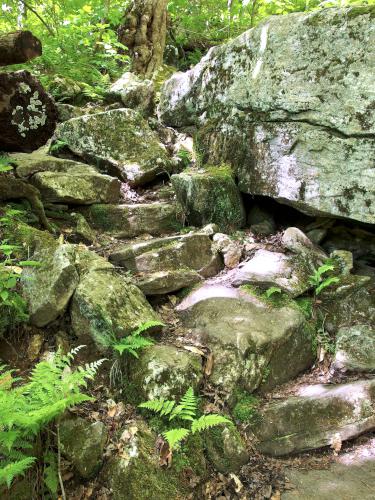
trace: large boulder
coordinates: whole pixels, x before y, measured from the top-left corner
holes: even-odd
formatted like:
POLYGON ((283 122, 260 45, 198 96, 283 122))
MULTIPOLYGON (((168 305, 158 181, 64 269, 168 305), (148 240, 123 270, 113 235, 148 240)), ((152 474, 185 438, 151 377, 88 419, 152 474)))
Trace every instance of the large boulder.
POLYGON ((202 226, 209 223, 216 223, 223 232, 230 232, 243 226, 245 222, 245 213, 242 200, 238 189, 235 183, 230 167, 226 166, 220 167, 208 167, 197 170, 191 169, 172 176, 171 180, 178 200, 184 209, 184 213, 189 224, 197 226, 202 226))
POLYGON ((30 314, 30 322, 38 327, 42 327, 47 325, 64 313, 73 294, 78 284, 79 276, 75 266, 76 251, 73 245, 66 244, 62 245, 53 242, 48 246, 42 246, 33 256, 33 260, 40 262, 40 266, 36 267, 27 267, 23 272, 23 293, 27 300, 30 314))
POLYGON ((146 295, 157 295, 171 292, 198 282, 204 277, 210 277, 218 273, 222 268, 222 261, 218 254, 214 251, 211 239, 203 233, 192 233, 192 234, 147 240, 143 242, 124 245, 117 248, 109 257, 111 261, 135 273, 138 285, 146 295))
POLYGON ((58 125, 55 135, 57 140, 63 141, 73 153, 96 165, 100 165, 115 173, 124 180, 134 185, 140 185, 154 180, 158 174, 172 171, 173 163, 169 157, 165 148, 161 143, 156 133, 151 130, 147 122, 136 112, 130 109, 117 109, 109 111, 88 115, 69 120, 58 125))
POLYGON ((374 160, 375 112, 373 86, 375 34, 373 28, 374 6, 324 10, 271 17, 228 43, 211 49, 199 64, 185 74, 177 73, 163 87, 159 109, 160 118, 169 126, 200 125, 200 147, 205 147, 209 161, 219 164, 226 160, 236 167, 240 190, 246 193, 269 196, 309 214, 321 214, 345 217, 370 223, 375 221, 374 160))
POLYGON ((281 307, 274 307, 245 291, 218 284, 205 284, 188 295, 177 308, 185 326, 192 329, 211 350, 214 360, 213 369, 209 379, 211 384, 227 394, 229 401, 233 400, 234 390, 241 389, 251 392, 260 387, 269 389, 292 378, 312 364, 314 357, 312 351, 312 333, 300 310, 292 304, 281 307))
POLYGON ((162 344, 149 347, 142 353, 139 360, 135 361, 130 370, 129 379, 125 381, 125 392, 127 392, 127 396, 132 402, 137 403, 158 398, 171 399, 181 397, 190 386, 196 391, 203 378, 202 367, 202 359, 200 355, 187 350, 170 345, 160 345, 162 344))
POLYGON ((144 322, 158 320, 157 315, 152 308, 141 291, 129 277, 120 275, 111 265, 107 267, 103 262, 103 267, 89 268, 87 272, 81 269, 80 281, 73 296, 70 310, 73 330, 76 335, 85 343, 94 343, 99 347, 105 347, 108 335, 114 335, 120 337, 129 334, 144 322))
POLYGON ((181 215, 181 208, 175 202, 155 202, 151 203, 129 204, 114 205, 110 204, 95 204, 90 207, 79 209, 93 228, 112 236, 119 238, 131 238, 143 234, 160 235, 178 230, 182 225, 180 221, 181 215))
POLYGON ((337 386, 331 385, 313 385, 300 388, 300 396, 291 397, 283 401, 268 404, 261 410, 257 425, 252 429, 259 441, 259 448, 263 453, 278 456, 319 448, 350 439, 375 428, 375 414, 374 410, 375 396, 375 380, 366 380, 337 386))

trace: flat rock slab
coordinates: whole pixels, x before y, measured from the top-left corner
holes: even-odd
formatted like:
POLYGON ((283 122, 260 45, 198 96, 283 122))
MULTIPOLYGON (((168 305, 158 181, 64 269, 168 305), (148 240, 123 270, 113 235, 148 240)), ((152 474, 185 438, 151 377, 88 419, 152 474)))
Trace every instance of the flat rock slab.
POLYGON ((108 204, 95 204, 89 207, 80 210, 90 224, 93 228, 111 236, 119 238, 132 238, 141 234, 160 235, 170 233, 176 231, 180 226, 181 208, 177 203, 156 202, 154 203, 130 204, 112 205, 108 204))
POLYGON ((55 203, 68 203, 82 205, 89 205, 95 203, 115 203, 119 200, 121 182, 116 178, 102 174, 92 167, 83 163, 65 159, 56 158, 40 152, 35 152, 31 154, 19 154, 11 156, 11 160, 16 166, 16 175, 29 181, 33 185, 38 188, 44 201, 55 203))
POLYGON ((286 471, 286 475, 289 480, 296 488, 292 490, 281 494, 281 500, 330 500, 334 499, 341 500, 373 500, 374 496, 375 472, 375 464, 374 441, 372 444, 372 450, 367 450, 362 454, 352 452, 338 457, 338 463, 333 464, 328 470, 315 470, 303 471, 292 469, 286 471))
POLYGON ((122 179, 135 186, 149 182, 155 179, 158 174, 172 170, 173 164, 165 148, 154 131, 149 126, 140 114, 130 109, 118 109, 71 119, 58 125, 55 135, 58 140, 63 141, 73 153, 96 165, 107 167, 110 172, 115 173, 122 179))
POLYGON ((212 384, 227 394, 229 400, 234 390, 239 388, 251 392, 260 387, 271 388, 292 378, 312 364, 314 358, 311 347, 311 330, 297 307, 286 306, 278 308, 269 305, 244 291, 218 284, 204 284, 189 294, 177 308, 185 327, 193 329, 210 349, 214 357, 214 366, 209 379, 212 384))
POLYGON ((223 267, 222 260, 213 247, 212 241, 206 234, 200 233, 189 234, 148 240, 140 243, 130 244, 120 247, 109 256, 111 261, 135 273, 138 285, 147 295, 155 295, 168 293, 199 282, 204 277, 211 277, 218 273, 223 267))
POLYGON ((306 386, 299 389, 298 396, 294 396, 278 402, 269 404, 260 411, 259 423, 252 430, 259 441, 259 451, 274 456, 281 456, 329 446, 336 441, 344 441, 355 437, 365 432, 375 429, 375 414, 374 410, 375 396, 375 379, 337 385, 316 385, 306 386))

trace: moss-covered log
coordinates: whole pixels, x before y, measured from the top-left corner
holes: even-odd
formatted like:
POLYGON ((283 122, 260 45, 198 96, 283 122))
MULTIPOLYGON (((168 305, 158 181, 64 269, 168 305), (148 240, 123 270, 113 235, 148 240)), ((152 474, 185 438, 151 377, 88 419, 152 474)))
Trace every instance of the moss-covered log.
POLYGON ((23 63, 41 55, 42 55, 42 45, 39 39, 34 36, 30 31, 17 31, 0 35, 0 66, 4 66, 9 65, 23 63))
POLYGON ((56 126, 57 111, 53 100, 46 92, 38 80, 27 71, 16 71, 18 72, 0 73, 0 151, 17 151, 30 152, 45 144, 52 135, 56 126))

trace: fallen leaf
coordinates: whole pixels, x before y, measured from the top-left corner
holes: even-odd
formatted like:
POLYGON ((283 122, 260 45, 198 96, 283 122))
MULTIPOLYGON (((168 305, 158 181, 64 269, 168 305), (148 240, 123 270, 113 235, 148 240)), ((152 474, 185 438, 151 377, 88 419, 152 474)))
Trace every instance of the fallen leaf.
POLYGON ((206 377, 209 377, 211 375, 214 363, 214 358, 212 353, 209 353, 206 358, 204 369, 204 373, 206 377))

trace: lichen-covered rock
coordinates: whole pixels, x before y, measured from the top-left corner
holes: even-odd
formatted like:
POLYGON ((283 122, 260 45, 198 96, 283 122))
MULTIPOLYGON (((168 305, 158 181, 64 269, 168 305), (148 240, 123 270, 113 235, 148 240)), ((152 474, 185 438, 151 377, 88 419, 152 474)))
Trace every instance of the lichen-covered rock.
POLYGON ((88 111, 83 108, 64 103, 56 103, 56 105, 58 116, 58 120, 59 122, 63 122, 73 118, 76 118, 85 114, 89 114, 86 112, 88 111))
POLYGON ((217 224, 222 231, 232 231, 243 226, 245 222, 245 214, 241 197, 238 189, 234 181, 230 167, 226 166, 220 167, 209 167, 197 170, 191 169, 179 174, 173 175, 171 179, 177 198, 183 207, 186 218, 189 224, 197 226, 202 226, 206 224, 213 223, 217 224))
POLYGON ((107 99, 120 101, 124 106, 126 108, 136 109, 146 114, 152 111, 154 95, 154 86, 152 81, 147 79, 143 80, 133 73, 129 72, 126 72, 115 82, 111 86, 107 94, 107 99))
POLYGON ((219 284, 205 284, 195 290, 183 300, 177 309, 185 326, 194 330, 213 353, 214 365, 209 380, 211 384, 226 393, 229 400, 233 399, 234 390, 240 388, 250 392, 262 385, 269 389, 292 378, 312 364, 314 358, 311 345, 312 333, 301 312, 293 304, 280 307, 275 307, 244 291, 219 284))
POLYGON ((109 172, 114 172, 124 180, 135 186, 152 181, 163 172, 171 172, 174 166, 165 148, 159 141, 157 134, 151 130, 146 121, 135 111, 128 109, 117 109, 109 111, 83 116, 69 120, 58 125, 55 135, 57 140, 64 141, 69 149, 75 154, 96 165, 100 165, 107 168, 109 172))
POLYGON ((375 34, 373 28, 374 6, 333 9, 271 17, 233 40, 210 50, 200 63, 185 74, 178 73, 164 84, 158 113, 166 125, 177 126, 196 125, 201 127, 200 136, 201 147, 205 147, 210 161, 219 164, 227 161, 236 167, 240 190, 255 195, 269 196, 309 214, 335 215, 370 223, 375 222, 374 159, 375 113, 373 85, 375 34))
POLYGON ((299 391, 299 396, 291 397, 283 401, 269 404, 261 409, 258 423, 251 428, 259 442, 260 451, 267 454, 278 456, 319 448, 350 439, 375 428, 375 414, 374 410, 375 398, 375 380, 368 380, 340 385, 315 385, 302 387, 299 391))
POLYGON ((65 311, 70 300, 78 284, 79 277, 75 265, 75 246, 67 244, 61 245, 54 243, 50 246, 46 247, 41 247, 33 256, 33 260, 40 262, 40 266, 25 268, 23 272, 24 279, 23 284, 23 292, 28 304, 31 323, 39 327, 45 326, 56 319, 65 311))
POLYGON ((104 448, 108 434, 106 427, 101 421, 91 422, 81 418, 77 417, 62 420, 60 424, 60 441, 62 454, 71 462, 82 478, 86 479, 92 477, 100 468, 103 458, 104 448))
POLYGON ((111 457, 103 473, 103 478, 111 489, 114 500, 138 500, 142 499, 147 500, 179 500, 188 496, 188 490, 174 467, 168 468, 159 466, 159 459, 155 445, 157 437, 143 422, 136 421, 123 428, 119 441, 119 447, 122 451, 116 456, 111 457))
POLYGON ((79 284, 73 296, 71 307, 71 319, 74 332, 83 343, 94 343, 100 348, 103 344, 103 339, 112 332, 119 337, 129 334, 144 322, 158 320, 157 315, 152 308, 141 291, 130 278, 118 274, 113 267, 91 270, 81 275, 79 284))
POLYGON ((322 302, 322 307, 326 314, 325 321, 325 327, 331 334, 336 334, 340 328, 352 326, 359 324, 375 325, 375 279, 367 276, 347 275, 342 275, 339 282, 325 289, 320 295, 320 299, 322 302))
POLYGON ((348 327, 343 327, 339 329, 336 335, 336 343, 335 354, 333 362, 333 367, 337 370, 343 371, 364 372, 375 372, 375 329, 373 325, 369 324, 355 324, 348 327))
POLYGON ((181 208, 174 202, 169 203, 165 202, 156 202, 152 203, 111 205, 101 204, 95 204, 89 207, 80 210, 93 228, 112 236, 119 238, 131 238, 143 234, 160 235, 176 231, 181 225, 181 208))
POLYGON ((160 239, 151 239, 143 242, 125 245, 117 248, 110 256, 111 261, 135 273, 137 282, 140 287, 146 294, 154 295, 172 292, 186 286, 192 285, 200 281, 202 277, 210 277, 218 273, 222 268, 222 263, 219 256, 212 247, 212 242, 207 235, 199 233, 194 233, 178 236, 173 236, 160 239))
POLYGON ((223 428, 220 426, 205 432, 205 441, 208 459, 212 462, 216 470, 222 473, 227 474, 231 472, 238 472, 241 467, 248 462, 249 456, 242 438, 235 426, 226 426, 223 428))
POLYGON ((182 396, 190 386, 196 391, 202 379, 202 360, 200 355, 190 351, 170 345, 162 345, 154 345, 144 350, 139 359, 131 368, 129 378, 130 385, 125 389, 128 393, 133 402, 138 403, 156 398, 160 398, 171 399, 182 396))

